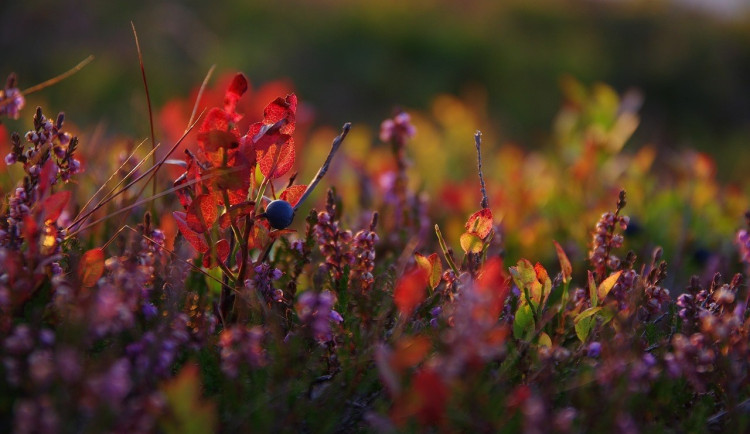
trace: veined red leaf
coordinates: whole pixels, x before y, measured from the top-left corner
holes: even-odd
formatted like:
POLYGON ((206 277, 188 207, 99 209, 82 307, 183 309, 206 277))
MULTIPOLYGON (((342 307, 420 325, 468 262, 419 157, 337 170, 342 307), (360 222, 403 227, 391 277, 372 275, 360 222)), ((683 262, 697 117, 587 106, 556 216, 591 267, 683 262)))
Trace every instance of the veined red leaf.
POLYGON ((472 214, 465 225, 467 232, 474 234, 483 240, 489 235, 492 230, 493 224, 493 218, 490 209, 486 208, 472 214))
POLYGON ((572 267, 570 262, 565 252, 558 242, 553 240, 561 268, 561 271, 564 283, 570 282, 572 278, 572 267))
POLYGON ((55 223, 71 198, 71 191, 62 191, 53 194, 45 198, 40 204, 41 212, 43 213, 45 222, 50 223, 55 223))
POLYGON ((293 207, 297 204, 299 200, 307 189, 307 185, 292 185, 284 190, 280 195, 279 198, 288 202, 293 207))
POLYGON ((218 259, 221 263, 225 263, 230 253, 230 247, 229 243, 226 239, 222 239, 214 244, 214 250, 209 251, 204 254, 202 261, 203 267, 208 268, 213 268, 219 265, 217 261, 218 259), (215 257, 213 256, 215 251, 215 257))
POLYGON ((198 134, 205 133, 214 130, 226 132, 230 133, 238 138, 240 135, 239 131, 234 124, 237 120, 238 115, 231 114, 219 108, 214 107, 209 110, 201 124, 198 130, 198 134))
POLYGON ((187 211, 186 218, 186 223, 191 230, 197 233, 202 234, 212 227, 218 217, 218 210, 216 200, 212 194, 203 194, 194 198, 187 211))
POLYGON ((427 274, 429 283, 431 288, 434 289, 438 286, 442 278, 442 264, 436 252, 427 257, 418 253, 415 253, 415 260, 418 266, 424 270, 427 274))
POLYGON ((290 138, 282 146, 276 145, 271 145, 266 152, 259 156, 256 154, 259 169, 264 176, 274 179, 282 176, 288 172, 293 166, 295 159, 295 155, 294 140, 290 138), (275 160, 277 160, 276 168, 272 174, 271 171, 275 160))
POLYGON ((267 105, 264 110, 264 115, 263 124, 274 124, 282 119, 286 119, 286 124, 279 129, 280 133, 290 135, 294 132, 296 119, 297 98, 295 94, 291 93, 284 98, 279 97, 267 105))
POLYGON ((220 215, 218 219, 219 225, 222 230, 228 229, 231 225, 231 220, 233 216, 236 219, 248 215, 252 213, 254 209, 254 205, 251 203, 245 202, 233 205, 232 205, 228 211, 220 215))
POLYGON ((186 213, 182 212, 176 211, 172 213, 179 230, 188 242, 192 245, 194 249, 200 253, 204 253, 208 251, 209 247, 204 237, 191 229, 187 223, 186 218, 186 213))
POLYGON ((401 313, 405 316, 409 316, 413 311, 426 297, 426 287, 428 283, 428 277, 426 272, 420 267, 416 267, 405 273, 399 280, 394 290, 394 302, 401 313))
POLYGON ((479 236, 474 233, 470 232, 466 232, 460 236, 460 244, 465 253, 480 253, 483 249, 484 244, 482 240, 479 236))
POLYGON ((78 273, 83 287, 93 287, 102 275, 105 268, 105 262, 104 253, 101 248, 94 248, 84 253, 79 263, 78 273))

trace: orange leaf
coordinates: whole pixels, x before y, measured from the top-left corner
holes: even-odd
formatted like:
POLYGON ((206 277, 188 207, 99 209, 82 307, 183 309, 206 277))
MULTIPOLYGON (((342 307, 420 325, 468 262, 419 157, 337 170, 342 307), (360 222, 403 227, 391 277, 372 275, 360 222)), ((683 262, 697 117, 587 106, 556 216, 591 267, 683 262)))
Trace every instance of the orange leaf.
POLYGON ((186 216, 186 222, 190 229, 198 233, 203 233, 213 226, 218 217, 217 203, 213 195, 209 194, 202 194, 194 198, 187 211, 186 216))
POLYGON ((442 264, 436 252, 427 257, 415 252, 415 260, 418 266, 427 272, 429 283, 432 289, 435 289, 439 284, 442 278, 442 264))
POLYGON ((390 365, 396 372, 401 373, 407 369, 415 366, 423 360, 432 346, 429 338, 422 336, 407 336, 396 342, 394 351, 390 357, 390 365))
POLYGON ((173 216, 180 232, 183 236, 193 247, 196 250, 200 253, 205 253, 209 248, 205 238, 194 231, 189 227, 186 221, 186 213, 177 211, 173 212, 173 216))
POLYGON ((104 251, 100 248, 95 248, 86 252, 81 258, 78 271, 82 286, 87 287, 93 287, 102 275, 104 271, 105 266, 104 251))
POLYGON ((215 258, 214 255, 214 251, 206 253, 203 257, 202 263, 203 267, 208 268, 213 268, 219 265, 217 260, 224 263, 228 257, 230 252, 230 247, 229 243, 226 239, 222 239, 215 243, 214 247, 215 251, 215 258))
POLYGON ((561 272, 563 277, 563 281, 566 283, 570 282, 572 278, 572 267, 570 262, 565 252, 558 242, 553 240, 561 268, 561 272))
POLYGON ((292 185, 284 190, 280 195, 279 198, 288 202, 293 207, 297 204, 299 200, 307 189, 307 185, 292 185))
POLYGON ((472 214, 465 225, 467 232, 474 234, 483 240, 489 235, 492 230, 493 224, 492 212, 487 208, 486 208, 472 214))
POLYGON ((401 313, 406 316, 410 315, 417 306, 425 299, 426 295, 425 287, 428 285, 428 277, 426 272, 420 267, 416 267, 404 274, 396 285, 394 292, 394 302, 401 313))

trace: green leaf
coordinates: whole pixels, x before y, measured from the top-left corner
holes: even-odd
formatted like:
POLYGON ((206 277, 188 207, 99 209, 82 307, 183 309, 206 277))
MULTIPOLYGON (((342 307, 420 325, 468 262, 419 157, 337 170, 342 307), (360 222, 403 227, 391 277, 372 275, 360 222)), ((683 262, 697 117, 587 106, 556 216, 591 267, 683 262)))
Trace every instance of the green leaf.
MULTIPOLYGON (((537 271, 530 261, 524 259, 520 259, 515 267, 510 267, 509 270, 517 287, 520 289, 523 294, 527 293, 532 301, 537 304, 541 303, 541 298, 543 290, 543 286, 538 279, 537 271)), ((522 304, 528 303, 523 296, 520 300, 522 304)), ((546 281, 544 286, 547 286, 546 281)))
POLYGON ((591 307, 578 314, 574 319, 575 324, 576 323, 583 319, 590 317, 595 314, 602 310, 602 307, 591 307))
POLYGON ((593 307, 597 306, 598 302, 598 294, 596 285, 593 273, 590 271, 588 271, 588 277, 589 293, 591 301, 591 306, 593 307))
POLYGON ((575 326, 575 330, 578 337, 582 342, 585 342, 592 329, 595 324, 597 319, 595 315, 603 309, 600 307, 592 307, 587 309, 576 316, 574 320, 575 326))
POLYGON ((439 284, 442 278, 442 264, 436 252, 428 256, 425 256, 415 252, 415 260, 418 266, 428 273, 429 283, 432 289, 435 289, 439 284))
POLYGON ((465 253, 480 253, 483 249, 483 242, 481 238, 475 234, 470 232, 466 232, 460 236, 460 244, 465 253))
POLYGON ((516 312, 513 325, 513 333, 515 338, 520 339, 527 340, 529 336, 535 331, 535 325, 531 307, 527 304, 519 306, 516 312))
POLYGON ((552 346, 552 342, 550 337, 547 333, 543 332, 539 335, 538 341, 538 345, 544 347, 548 347, 548 348, 552 346))
POLYGON ((215 407, 212 402, 204 400, 201 395, 201 381, 197 365, 187 364, 176 377, 163 384, 161 388, 166 399, 167 411, 160 420, 160 428, 166 433, 200 434, 216 432, 217 422, 215 407))
POLYGON ((596 317, 586 317, 579 321, 575 325, 575 330, 577 336, 581 342, 585 342, 587 339, 596 321, 596 317))

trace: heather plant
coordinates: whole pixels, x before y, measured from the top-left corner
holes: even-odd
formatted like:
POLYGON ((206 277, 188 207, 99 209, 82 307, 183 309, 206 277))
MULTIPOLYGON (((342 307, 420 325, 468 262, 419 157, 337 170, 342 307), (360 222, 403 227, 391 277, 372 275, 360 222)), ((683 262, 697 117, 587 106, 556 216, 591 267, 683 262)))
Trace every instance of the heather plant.
MULTIPOLYGON (((736 227, 747 198, 717 183, 706 156, 691 154, 666 165, 647 146, 632 154, 622 150, 637 125, 638 94, 619 96, 603 84, 589 90, 566 80, 567 103, 555 123, 555 149, 531 154, 509 145, 496 152, 483 134, 458 120, 479 122, 473 108, 447 96, 436 99, 437 126, 423 113, 398 110, 381 124, 377 141, 347 123, 319 159, 312 158, 318 131, 303 147, 295 134, 301 105, 294 93, 270 99, 261 113, 245 113, 249 80, 235 73, 218 89, 199 88, 191 117, 161 112, 168 142, 145 153, 129 144, 110 176, 90 198, 80 197, 97 156, 64 127, 64 115, 49 120, 38 107, 33 115, 33 130, 12 136, 5 163, 23 175, 5 194, 0 216, 0 430, 11 432, 477 431, 486 432, 603 432, 747 430, 749 388, 748 229, 736 227), (315 160, 310 183, 298 185, 296 168, 315 160), (420 136, 442 143, 462 142, 438 152, 420 136), (202 91, 212 94, 212 107, 199 112, 202 91), (451 159, 467 163, 451 174, 444 168, 451 159), (160 188, 149 197, 140 197, 151 181, 160 188), (663 223, 680 213, 676 231, 663 223), (687 258, 711 247, 701 262, 687 258), (367 162, 357 157, 362 148, 371 155, 367 162)), ((23 94, 11 79, 0 97, 3 118, 24 116, 23 94)))

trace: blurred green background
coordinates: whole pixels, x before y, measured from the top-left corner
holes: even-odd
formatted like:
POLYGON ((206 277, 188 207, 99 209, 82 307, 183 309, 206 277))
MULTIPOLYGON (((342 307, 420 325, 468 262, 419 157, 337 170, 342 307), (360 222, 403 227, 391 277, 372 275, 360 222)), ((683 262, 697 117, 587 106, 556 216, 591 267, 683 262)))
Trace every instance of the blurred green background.
POLYGON ((154 105, 159 106, 174 97, 185 97, 202 79, 211 64, 217 64, 218 71, 243 70, 256 85, 281 78, 291 79, 302 100, 314 108, 316 123, 338 125, 345 121, 364 122, 375 127, 396 105, 425 110, 436 94, 478 92, 486 96, 489 114, 501 137, 530 147, 546 146, 551 122, 562 101, 560 78, 568 74, 586 83, 604 81, 621 92, 635 86, 645 95, 641 124, 634 141, 677 150, 689 147, 710 152, 718 161, 721 180, 745 178, 750 149, 750 16, 742 1, 702 2, 706 4, 737 6, 716 13, 663 1, 521 1, 499 2, 467 1, 258 1, 236 0, 221 2, 175 1, 5 0, 0 7, 0 75, 18 72, 22 89, 56 75, 93 53, 97 59, 75 76, 30 98, 29 105, 44 101, 50 112, 64 110, 78 126, 102 122, 110 133, 146 137, 148 126, 138 61, 130 25, 132 19, 138 29, 154 105))

